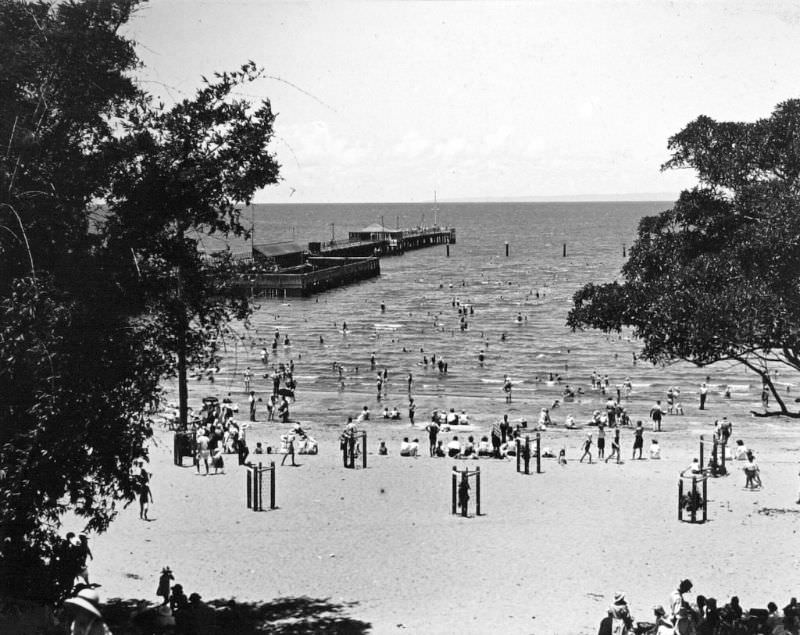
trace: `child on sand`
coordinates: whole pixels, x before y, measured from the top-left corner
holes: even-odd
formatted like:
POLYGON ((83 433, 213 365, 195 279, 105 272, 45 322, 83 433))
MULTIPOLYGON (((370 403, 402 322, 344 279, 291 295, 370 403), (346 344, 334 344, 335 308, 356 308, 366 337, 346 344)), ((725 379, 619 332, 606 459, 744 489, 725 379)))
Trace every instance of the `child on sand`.
POLYGON ((620 432, 618 427, 615 431, 611 446, 612 450, 611 455, 605 459, 605 463, 608 463, 609 460, 616 459, 617 463, 621 462, 620 461, 620 432))
POLYGON ((657 460, 661 458, 661 452, 660 447, 657 440, 653 439, 651 442, 651 445, 649 449, 649 455, 650 459, 657 460))
POLYGON ((582 463, 584 459, 588 456, 589 461, 587 462, 591 465, 592 461, 591 449, 592 445, 592 438, 591 433, 588 433, 583 445, 583 453, 579 461, 582 463))

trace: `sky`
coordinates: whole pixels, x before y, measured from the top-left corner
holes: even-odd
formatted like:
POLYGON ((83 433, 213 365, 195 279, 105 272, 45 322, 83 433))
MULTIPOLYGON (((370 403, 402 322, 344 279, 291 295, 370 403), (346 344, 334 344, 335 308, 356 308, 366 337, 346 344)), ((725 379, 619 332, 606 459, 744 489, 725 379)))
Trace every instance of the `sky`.
POLYGON ((126 35, 136 40, 144 67, 139 74, 143 87, 168 102, 191 96, 205 75, 235 69, 251 59, 264 69, 264 77, 242 89, 245 98, 270 100, 277 117, 271 150, 281 165, 281 182, 257 193, 255 203, 419 202, 439 200, 632 195, 672 199, 696 181, 692 170, 659 171, 669 156, 667 139, 701 114, 720 120, 750 121, 769 116, 777 103, 800 95, 800 6, 795 2, 550 0, 522 2, 448 2, 221 0, 149 0, 126 26, 126 35))

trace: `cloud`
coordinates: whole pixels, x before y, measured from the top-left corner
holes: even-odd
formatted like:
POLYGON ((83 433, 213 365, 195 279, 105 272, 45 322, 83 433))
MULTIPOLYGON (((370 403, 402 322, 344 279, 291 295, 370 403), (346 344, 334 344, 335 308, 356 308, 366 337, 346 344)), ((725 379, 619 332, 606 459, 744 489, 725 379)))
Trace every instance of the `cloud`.
POLYGON ((467 149, 468 143, 461 137, 451 137, 437 142, 434 146, 434 156, 438 158, 451 159, 459 155, 467 149))
POLYGON ((414 159, 419 157, 430 147, 430 142, 415 131, 412 130, 405 133, 403 137, 392 149, 392 153, 404 159, 414 159))
POLYGON ((319 120, 297 124, 291 124, 276 131, 281 138, 292 151, 296 162, 303 168, 331 165, 353 165, 363 162, 368 158, 372 151, 369 147, 356 140, 352 140, 343 135, 334 133, 325 121, 319 120))
POLYGON ((485 134, 482 141, 480 152, 485 155, 491 154, 507 145, 507 142, 511 136, 512 130, 510 126, 503 126, 492 132, 485 134))

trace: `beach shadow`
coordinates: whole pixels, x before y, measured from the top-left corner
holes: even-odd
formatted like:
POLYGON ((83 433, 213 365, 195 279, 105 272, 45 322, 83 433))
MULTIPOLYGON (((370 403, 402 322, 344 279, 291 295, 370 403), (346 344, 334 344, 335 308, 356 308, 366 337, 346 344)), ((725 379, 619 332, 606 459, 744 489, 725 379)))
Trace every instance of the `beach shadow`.
MULTIPOLYGON (((361 635, 371 632, 371 624, 348 615, 349 611, 356 606, 356 602, 337 603, 325 598, 314 598, 303 596, 278 598, 267 602, 238 602, 234 600, 216 599, 202 603, 195 617, 191 619, 185 632, 194 635, 212 635, 273 633, 280 635, 326 634, 361 635)), ((155 632, 153 628, 157 605, 142 600, 113 598, 106 603, 103 613, 112 632, 116 635, 134 635, 155 632)))

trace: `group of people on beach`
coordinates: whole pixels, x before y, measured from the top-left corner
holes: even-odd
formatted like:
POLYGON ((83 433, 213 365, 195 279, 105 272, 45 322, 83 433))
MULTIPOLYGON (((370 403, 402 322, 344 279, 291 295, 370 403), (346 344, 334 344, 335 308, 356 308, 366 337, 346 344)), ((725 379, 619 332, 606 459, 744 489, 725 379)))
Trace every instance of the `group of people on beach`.
POLYGON ((689 596, 693 586, 691 580, 685 579, 680 581, 669 597, 667 608, 661 605, 653 606, 653 615, 647 621, 634 621, 624 593, 616 593, 605 617, 601 621, 597 635, 745 635, 749 634, 778 635, 798 635, 800 631, 800 605, 794 596, 781 611, 775 602, 769 602, 765 608, 743 609, 737 596, 733 596, 728 603, 720 607, 716 598, 697 594, 692 601, 689 596))

